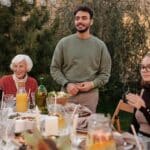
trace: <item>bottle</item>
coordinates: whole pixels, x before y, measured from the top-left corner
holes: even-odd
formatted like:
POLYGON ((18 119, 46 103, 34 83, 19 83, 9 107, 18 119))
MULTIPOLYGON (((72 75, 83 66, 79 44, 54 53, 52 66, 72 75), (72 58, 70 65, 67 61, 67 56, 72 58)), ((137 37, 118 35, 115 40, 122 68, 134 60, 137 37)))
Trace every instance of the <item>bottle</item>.
POLYGON ((18 82, 18 87, 16 95, 16 112, 26 112, 28 109, 28 98, 27 93, 25 89, 25 82, 18 82))
POLYGON ((44 112, 46 104, 47 90, 43 83, 43 79, 45 78, 41 77, 40 80, 40 84, 35 94, 35 102, 38 107, 42 113, 43 112, 44 112))

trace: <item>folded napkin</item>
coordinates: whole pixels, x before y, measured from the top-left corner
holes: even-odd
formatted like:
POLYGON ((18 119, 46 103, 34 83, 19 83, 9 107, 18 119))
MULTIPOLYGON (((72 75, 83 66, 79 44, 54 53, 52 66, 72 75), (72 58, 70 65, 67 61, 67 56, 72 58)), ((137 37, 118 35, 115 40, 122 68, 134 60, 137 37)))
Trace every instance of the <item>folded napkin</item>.
MULTIPOLYGON (((86 117, 91 115, 92 114, 91 110, 90 110, 86 107, 79 104, 77 108, 76 114, 77 112, 79 115, 79 117, 86 117)), ((77 105, 78 104, 71 103, 67 103, 64 107, 66 112, 70 114, 73 113, 74 110, 77 105)))
MULTIPOLYGON (((80 130, 87 130, 88 123, 88 119, 89 117, 92 113, 93 112, 86 107, 81 105, 78 105, 77 109, 75 114, 78 114, 79 115, 77 129, 80 130)), ((78 104, 71 103, 67 103, 64 107, 66 112, 70 114, 72 114, 77 105, 78 104)))

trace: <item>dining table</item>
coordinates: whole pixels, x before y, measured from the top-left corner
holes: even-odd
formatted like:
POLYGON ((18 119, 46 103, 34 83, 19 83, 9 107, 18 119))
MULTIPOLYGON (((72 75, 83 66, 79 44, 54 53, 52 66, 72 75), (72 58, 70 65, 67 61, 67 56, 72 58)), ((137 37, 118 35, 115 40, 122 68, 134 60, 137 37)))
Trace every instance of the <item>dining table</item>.
MULTIPOLYGON (((61 143, 60 141, 66 139, 63 137, 67 137, 68 143, 70 143, 70 145, 65 145, 66 141, 62 142, 62 147, 68 146, 70 146, 69 150, 87 150, 86 145, 87 145, 88 133, 88 120, 92 113, 89 109, 84 106, 69 103, 65 105, 67 106, 60 106, 63 107, 67 115, 67 127, 63 128, 64 129, 59 132, 58 133, 59 128, 65 124, 63 123, 59 126, 57 126, 57 123, 60 123, 60 120, 56 120, 58 116, 50 116, 50 114, 41 114, 38 108, 39 107, 36 107, 32 109, 30 109, 26 112, 16 112, 10 109, 6 109, 0 110, 0 150, 19 150, 20 148, 21 147, 25 149, 29 140, 27 140, 33 137, 29 136, 35 133, 36 136, 37 132, 42 138, 49 138, 53 140, 56 142, 56 146, 58 141, 61 143), (75 131, 71 131, 73 130, 73 118, 70 118, 77 113, 78 115, 77 125, 75 127, 75 131), (75 111, 73 110, 78 107, 78 110, 75 111), (5 117, 7 116, 8 118, 5 117)), ((136 150, 137 148, 135 144, 130 144, 126 142, 123 142, 119 145, 116 141, 116 150, 136 150)), ((118 132, 117 136, 114 134, 118 139, 123 138, 122 134, 118 132)), ((61 149, 61 146, 59 146, 59 150, 63 150, 65 149, 61 149)), ((35 136, 34 137, 36 140, 35 136)))

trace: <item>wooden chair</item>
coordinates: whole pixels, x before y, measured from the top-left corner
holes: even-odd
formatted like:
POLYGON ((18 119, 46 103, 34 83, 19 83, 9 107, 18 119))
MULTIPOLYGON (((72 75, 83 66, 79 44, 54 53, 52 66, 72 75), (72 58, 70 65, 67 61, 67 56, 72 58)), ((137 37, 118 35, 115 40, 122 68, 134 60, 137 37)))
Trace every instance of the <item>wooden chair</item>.
POLYGON ((130 105, 124 102, 122 101, 124 100, 120 100, 118 104, 112 117, 112 124, 117 126, 116 127, 116 128, 118 131, 119 132, 123 131, 121 130, 121 126, 119 117, 119 113, 120 111, 124 111, 129 113, 133 113, 134 111, 134 107, 133 107, 130 105))

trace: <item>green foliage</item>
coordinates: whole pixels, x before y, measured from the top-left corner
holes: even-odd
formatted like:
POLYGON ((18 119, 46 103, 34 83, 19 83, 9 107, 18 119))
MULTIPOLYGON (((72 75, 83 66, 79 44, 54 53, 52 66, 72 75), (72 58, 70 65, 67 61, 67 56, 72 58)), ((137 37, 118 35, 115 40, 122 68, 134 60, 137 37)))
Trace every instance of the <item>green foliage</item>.
MULTIPOLYGON (((48 22, 49 16, 49 11, 44 8, 39 9, 32 6, 28 4, 23 0, 17 1, 13 0, 12 3, 11 7, 3 7, 5 6, 0 7, 0 22, 2 26, 0 30, 0 44, 1 52, 0 50, 1 56, 0 63, 3 64, 0 69, 5 71, 8 72, 9 70, 8 66, 12 57, 19 53, 25 53, 29 55, 30 55, 33 60, 35 64, 37 59, 38 45, 38 37, 43 31, 43 27, 46 22, 48 22)), ((40 62, 40 60, 38 57, 38 62, 40 62)), ((48 57, 47 53, 46 54, 48 57)))

